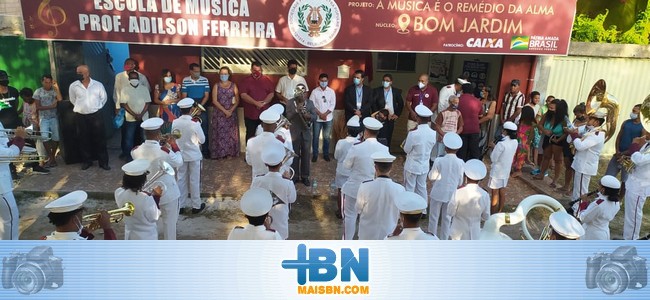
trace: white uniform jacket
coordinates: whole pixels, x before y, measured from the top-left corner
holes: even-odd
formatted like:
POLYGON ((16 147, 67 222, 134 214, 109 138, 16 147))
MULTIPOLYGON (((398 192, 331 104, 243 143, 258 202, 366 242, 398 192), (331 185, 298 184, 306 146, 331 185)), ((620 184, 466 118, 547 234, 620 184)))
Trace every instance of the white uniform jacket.
POLYGON ((460 93, 456 91, 455 86, 454 84, 450 84, 445 86, 441 88, 439 94, 438 109, 438 113, 439 113, 445 110, 449 107, 449 100, 450 96, 455 95, 459 97, 460 93))
POLYGON ((424 231, 419 227, 414 228, 403 228, 401 233, 398 235, 390 235, 385 238, 385 240, 440 240, 435 235, 424 231))
POLYGON ((481 228, 480 225, 482 220, 485 221, 490 217, 490 197, 488 193, 477 184, 473 183, 465 186, 457 190, 448 207, 447 212, 451 218, 450 236, 452 240, 474 240, 479 238, 481 228))
POLYGON ((188 115, 183 115, 173 121, 172 126, 172 131, 177 128, 181 133, 181 138, 177 139, 176 142, 181 151, 181 154, 184 162, 201 160, 203 158, 201 150, 201 144, 205 143, 205 136, 201 128, 201 123, 195 121, 188 115))
POLYGON ((636 152, 631 155, 631 161, 635 164, 635 168, 630 174, 626 183, 626 188, 646 197, 650 196, 650 152, 648 148, 650 147, 650 143, 646 143, 640 150, 641 151, 636 152))
POLYGON ((271 228, 277 231, 283 239, 287 239, 289 235, 288 225, 289 219, 289 204, 294 203, 297 197, 295 185, 291 180, 283 178, 281 173, 275 172, 270 172, 265 175, 255 177, 252 182, 251 188, 256 187, 262 188, 271 191, 274 197, 274 204, 269 213, 273 220, 271 224, 271 228))
POLYGON ((573 141, 574 146, 576 151, 573 162, 571 166, 575 171, 586 175, 593 176, 597 174, 599 159, 600 154, 603 148, 605 139, 605 132, 596 132, 598 133, 587 132, 583 139, 577 139, 573 141))
POLYGON ((360 240, 381 240, 394 231, 400 214, 398 209, 395 204, 395 200, 399 195, 405 191, 403 186, 394 182, 389 177, 378 177, 376 179, 362 183, 359 188, 357 196, 356 207, 357 212, 360 216, 358 234, 360 240))
POLYGON ((511 139, 507 135, 503 140, 498 142, 495 146, 490 156, 492 163, 490 173, 490 177, 496 179, 507 179, 509 178, 512 165, 514 157, 516 153, 518 146, 518 141, 515 139, 511 139))
POLYGON ((409 132, 405 141, 404 150, 407 155, 404 166, 404 170, 417 175, 426 174, 429 170, 429 163, 431 155, 431 152, 436 142, 437 133, 427 124, 421 124, 414 130, 409 132))
POLYGON ((444 156, 436 158, 430 171, 428 176, 429 180, 433 181, 429 199, 440 202, 447 203, 452 199, 458 187, 463 184, 464 164, 463 160, 457 157, 456 154, 448 153, 444 156))
POLYGON ((335 180, 336 185, 340 189, 347 180, 350 174, 350 170, 345 168, 344 165, 345 158, 346 158, 349 151, 354 144, 359 141, 354 137, 349 137, 349 136, 344 139, 338 141, 335 148, 334 157, 337 161, 335 180))
POLYGON ((585 235, 580 238, 582 240, 610 240, 610 233, 609 226, 610 222, 616 215, 620 209, 620 202, 608 201, 608 196, 604 196, 599 193, 595 201, 591 202, 587 208, 579 213, 579 217, 585 230, 585 235))
POLYGON ((261 134, 248 140, 246 148, 246 162, 252 166, 252 174, 253 178, 268 173, 268 169, 262 160, 261 155, 265 148, 266 150, 271 143, 277 143, 282 144, 282 142, 276 138, 275 134, 270 132, 262 132, 261 134))
MULTIPOLYGON (((160 161, 164 161, 170 164, 174 168, 178 168, 184 163, 180 151, 174 151, 161 146, 158 141, 152 140, 146 140, 144 143, 132 150, 131 154, 134 159, 146 159, 150 161, 151 165, 149 171, 148 179, 160 170, 160 161)), ((178 200, 180 196, 180 192, 175 177, 170 175, 166 174, 157 180, 164 184, 163 193, 159 204, 162 205, 178 200)))
MULTIPOLYGON (((9 141, 4 132, 0 131, 0 155, 8 160, 9 159, 13 159, 19 156, 21 150, 18 146, 14 145, 8 146, 9 141)), ((9 163, 0 163, 0 194, 13 191, 13 182, 9 166, 9 163)), ((4 128, 0 122, 0 130, 4 130, 4 128)))
POLYGON ((369 138, 364 141, 352 146, 347 155, 344 162, 344 166, 350 173, 349 179, 342 187, 342 193, 350 197, 357 197, 359 187, 362 182, 374 179, 375 171, 374 162, 371 157, 372 154, 379 151, 384 151, 388 152, 388 148, 384 145, 378 142, 376 138, 369 138))
POLYGON ((76 232, 62 232, 54 231, 49 235, 44 238, 46 240, 87 240, 87 238, 85 238, 80 235, 76 232))
POLYGON ((230 240, 283 240, 279 233, 273 230, 266 229, 265 225, 256 226, 250 225, 252 224, 248 224, 243 227, 238 226, 233 229, 229 235, 227 239, 230 240))
POLYGON ((125 203, 129 202, 133 204, 135 209, 133 215, 129 216, 125 216, 124 222, 125 226, 125 240, 158 240, 157 223, 160 216, 160 211, 157 206, 153 197, 143 192, 135 193, 133 191, 122 188, 118 188, 115 192, 115 199, 116 203, 119 208, 123 207, 125 203))

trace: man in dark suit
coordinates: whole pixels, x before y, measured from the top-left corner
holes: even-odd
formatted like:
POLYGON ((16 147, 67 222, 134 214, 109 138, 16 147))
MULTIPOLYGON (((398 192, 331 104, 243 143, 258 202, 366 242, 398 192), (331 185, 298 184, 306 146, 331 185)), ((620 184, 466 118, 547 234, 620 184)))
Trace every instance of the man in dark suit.
POLYGON ((364 84, 364 72, 360 70, 355 70, 353 77, 353 84, 347 87, 344 92, 345 116, 347 122, 353 115, 357 115, 362 119, 370 115, 372 107, 372 89, 364 84))
POLYGON ((390 150, 390 148, 394 126, 394 124, 401 114, 404 106, 404 101, 402 95, 402 90, 398 88, 392 87, 393 79, 392 74, 385 74, 383 77, 382 86, 373 89, 372 110, 373 114, 377 113, 383 115, 378 118, 383 122, 383 126, 378 135, 378 140, 384 137, 390 150))

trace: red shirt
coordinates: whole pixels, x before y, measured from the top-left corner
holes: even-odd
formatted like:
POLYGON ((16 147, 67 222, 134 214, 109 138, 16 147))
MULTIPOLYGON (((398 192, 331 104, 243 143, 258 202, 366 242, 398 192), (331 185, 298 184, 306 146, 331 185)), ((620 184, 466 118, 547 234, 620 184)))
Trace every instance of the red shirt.
MULTIPOLYGON (((252 75, 246 77, 239 82, 238 85, 240 95, 245 93, 247 94, 256 101, 261 102, 266 98, 268 94, 272 94, 274 91, 274 86, 272 81, 266 76, 262 76, 256 80, 252 75)), ((258 120, 260 113, 268 108, 270 103, 259 109, 254 105, 247 102, 242 99, 242 105, 244 109, 244 116, 249 119, 258 120)))
POLYGON ((463 130, 461 134, 476 134, 480 133, 479 116, 482 110, 482 105, 479 99, 478 99, 471 94, 462 94, 459 98, 459 102, 458 109, 461 113, 463 118, 463 130))
POLYGON ((423 91, 416 85, 411 87, 408 91, 407 96, 405 100, 407 103, 410 102, 413 109, 421 103, 430 109, 434 103, 438 104, 438 91, 432 86, 427 84, 423 91))

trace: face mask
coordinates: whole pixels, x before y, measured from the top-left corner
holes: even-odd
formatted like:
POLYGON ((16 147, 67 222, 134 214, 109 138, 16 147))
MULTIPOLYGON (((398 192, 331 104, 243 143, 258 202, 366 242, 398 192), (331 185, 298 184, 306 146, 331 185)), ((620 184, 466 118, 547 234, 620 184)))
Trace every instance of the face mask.
POLYGON ((582 117, 578 117, 576 118, 577 120, 582 122, 583 121, 586 119, 585 116, 580 116, 582 117))
POLYGON ((164 82, 167 83, 171 83, 172 81, 172 77, 170 76, 166 76, 168 77, 164 77, 164 82))
POLYGON ((297 72, 297 68, 290 68, 289 67, 288 72, 290 75, 295 75, 297 72))
POLYGON ((78 228, 77 230, 77 234, 80 235, 82 233, 83 227, 82 223, 78 216, 75 216, 75 224, 78 228))
POLYGON ((391 83, 388 81, 383 81, 383 87, 386 88, 390 87, 391 83))
POLYGON ((252 71, 252 76, 255 78, 259 78, 261 75, 262 74, 261 71, 252 71))
POLYGON ((0 85, 7 86, 9 85, 9 80, 0 80, 0 85))
POLYGON ((326 88, 328 86, 328 82, 327 81, 323 82, 322 81, 319 83, 321 88, 326 88))
POLYGON ((453 105, 452 103, 451 108, 453 109, 457 109, 458 107, 458 105, 453 105))
POLYGON ((479 94, 481 98, 484 98, 484 92, 481 91, 479 94))
POLYGON ((422 89, 427 85, 425 83, 419 82, 418 81, 418 86, 421 90, 422 89))
POLYGON ((129 81, 132 86, 137 87, 139 84, 139 79, 130 79, 129 81))
POLYGON ((630 119, 633 119, 634 120, 638 118, 638 114, 632 113, 630 115, 630 119))
POLYGON ((220 75, 220 80, 224 82, 228 81, 229 77, 229 75, 227 74, 223 75, 220 75))
POLYGON ((84 80, 84 76, 81 74, 77 74, 78 78, 79 81, 83 81, 84 80))
POLYGON ((359 85, 361 83, 361 79, 360 78, 356 78, 356 76, 353 80, 353 81, 355 85, 359 85))

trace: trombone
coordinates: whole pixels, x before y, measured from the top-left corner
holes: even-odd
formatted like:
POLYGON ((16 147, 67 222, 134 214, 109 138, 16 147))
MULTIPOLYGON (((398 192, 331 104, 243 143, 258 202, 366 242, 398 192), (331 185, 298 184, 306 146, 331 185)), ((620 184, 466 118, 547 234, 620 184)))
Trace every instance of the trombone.
MULTIPOLYGON (((26 134, 26 135, 25 139, 34 140, 48 141, 51 139, 51 135, 52 133, 48 131, 34 131, 29 127, 25 128, 26 134)), ((15 136, 16 129, 0 129, 0 136, 3 132, 4 133, 8 139, 13 139, 15 136)))
POLYGON ((15 163, 13 164, 22 163, 39 162, 48 158, 44 155, 39 155, 34 147, 24 146, 22 150, 18 156, 0 156, 0 163, 15 163))
MULTIPOLYGON (((131 202, 126 202, 123 207, 118 209, 112 210, 107 212, 110 216, 110 222, 114 223, 118 223, 126 216, 130 216, 134 214, 135 208, 131 202)), ((82 223, 87 224, 83 226, 90 231, 94 231, 100 228, 99 219, 101 215, 100 213, 93 213, 95 214, 86 215, 82 217, 82 223)))

